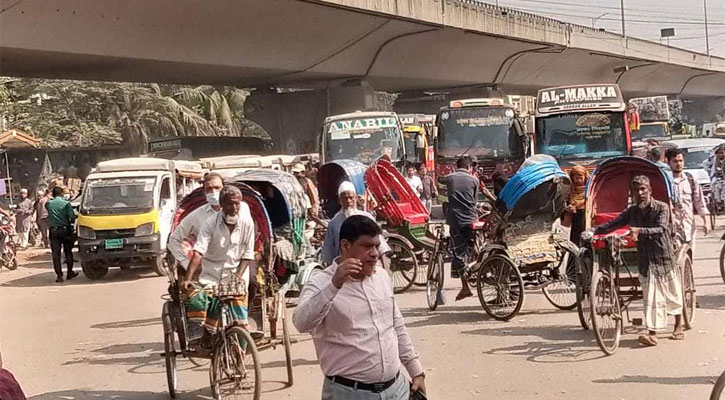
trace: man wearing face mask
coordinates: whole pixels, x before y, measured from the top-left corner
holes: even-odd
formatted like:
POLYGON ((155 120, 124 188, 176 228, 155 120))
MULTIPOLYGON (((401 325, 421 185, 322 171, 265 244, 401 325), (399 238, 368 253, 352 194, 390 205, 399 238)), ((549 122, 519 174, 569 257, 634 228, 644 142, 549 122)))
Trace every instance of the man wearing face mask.
POLYGON ((57 186, 52 189, 53 196, 53 200, 48 201, 45 205, 48 215, 47 219, 53 263, 57 278, 56 282, 63 282, 61 258, 61 249, 64 251, 67 268, 67 274, 66 278, 69 280, 74 278, 79 274, 73 270, 74 261, 72 252, 74 241, 73 223, 76 217, 75 213, 70 203, 67 199, 70 196, 68 190, 61 187, 57 186))
MULTIPOLYGON (((357 195, 354 185, 348 181, 343 181, 338 188, 338 199, 342 209, 329 221, 323 245, 320 254, 320 258, 323 263, 327 265, 332 264, 333 260, 340 255, 339 239, 340 229, 345 220, 354 215, 363 215, 375 221, 374 217, 370 213, 363 211, 357 209, 357 195)), ((380 241, 380 251, 381 257, 391 250, 381 234, 380 241)))
POLYGON ((426 392, 424 371, 407 332, 402 315, 394 299, 392 283, 386 271, 378 265, 381 229, 377 223, 366 216, 355 215, 346 219, 340 229, 339 237, 341 253, 327 269, 312 275, 300 294, 299 303, 293 315, 293 323, 300 332, 311 332, 321 369, 325 376, 322 391, 322 399, 329 400, 368 399, 409 400, 411 391, 426 392), (405 368, 412 381, 409 385, 401 372, 401 367, 405 368))
POLYGON ((669 208, 667 204, 652 198, 649 178, 643 175, 632 177, 630 188, 636 204, 631 206, 613 220, 597 227, 594 231, 595 234, 604 234, 628 225, 637 244, 639 263, 639 279, 643 290, 645 323, 649 333, 639 337, 639 343, 646 346, 656 346, 658 342, 657 332, 667 328, 667 315, 674 315, 675 322, 672 340, 684 340, 682 324, 682 301, 680 280, 675 265, 674 248, 669 223, 669 208))
MULTIPOLYGON (((200 345, 207 350, 211 347, 211 338, 221 318, 218 301, 213 295, 212 288, 218 284, 220 280, 234 274, 246 282, 250 282, 250 270, 254 263, 254 246, 255 234, 254 223, 250 215, 241 215, 242 192, 234 186, 225 186, 220 193, 221 212, 210 218, 202 225, 194 247, 194 253, 182 283, 182 288, 189 296, 189 307, 188 316, 190 320, 202 324, 205 329, 200 345), (194 281, 199 272, 198 284, 194 281)), ((233 321, 248 329, 248 300, 246 295, 231 301, 230 306, 233 321)))

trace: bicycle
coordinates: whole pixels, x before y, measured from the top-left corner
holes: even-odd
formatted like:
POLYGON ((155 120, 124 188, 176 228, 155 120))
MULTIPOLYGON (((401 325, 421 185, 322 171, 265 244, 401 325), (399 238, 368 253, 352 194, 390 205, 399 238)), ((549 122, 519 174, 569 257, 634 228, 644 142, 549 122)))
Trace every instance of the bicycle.
POLYGON ((725 399, 725 397, 723 394, 725 387, 725 370, 716 381, 710 396, 710 400, 721 400, 725 399))

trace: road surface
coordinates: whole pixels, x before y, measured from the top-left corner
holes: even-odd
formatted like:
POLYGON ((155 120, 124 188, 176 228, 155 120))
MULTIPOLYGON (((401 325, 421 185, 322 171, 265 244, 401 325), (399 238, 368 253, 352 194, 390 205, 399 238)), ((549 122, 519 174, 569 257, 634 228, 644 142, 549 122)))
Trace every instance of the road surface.
MULTIPOLYGON (((424 292, 420 289, 396 296, 426 371, 430 399, 661 399, 706 398, 716 377, 725 369, 725 288, 718 267, 721 231, 699 239, 695 260, 697 288, 701 306, 697 311, 695 326, 682 343, 663 338, 657 348, 640 348, 635 341, 643 329, 628 324, 618 353, 605 358, 596 345, 592 333, 580 328, 576 312, 555 310, 538 292, 527 292, 522 312, 510 322, 497 322, 488 317, 474 298, 441 306, 435 313, 426 310, 424 292)), ((0 271, 0 339, 5 366, 15 374, 30 399, 168 399, 162 352, 162 329, 159 317, 167 279, 158 277, 149 269, 112 270, 103 281, 91 282, 82 277, 57 285, 46 250, 24 252, 21 267, 15 271, 0 271)), ((293 348, 295 386, 285 387, 284 351, 282 347, 262 352, 265 399, 319 399, 322 379, 310 336, 296 333, 293 348)), ((180 399, 210 398, 207 368, 195 368, 189 362, 181 359, 179 377, 180 399)), ((455 297, 457 283, 447 280, 449 302, 455 297)), ((632 309, 635 318, 641 315, 638 305, 632 309)))

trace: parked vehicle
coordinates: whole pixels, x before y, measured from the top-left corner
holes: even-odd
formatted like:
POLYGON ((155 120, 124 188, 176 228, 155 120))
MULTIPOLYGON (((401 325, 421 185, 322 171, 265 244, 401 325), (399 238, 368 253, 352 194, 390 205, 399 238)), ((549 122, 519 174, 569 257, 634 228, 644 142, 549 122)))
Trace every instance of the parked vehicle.
POLYGON ((406 151, 400 122, 397 115, 392 112, 373 111, 367 112, 358 111, 351 113, 330 116, 325 119, 320 137, 320 148, 321 162, 324 164, 331 161, 346 159, 356 160, 368 165, 381 156, 386 155, 396 164, 401 164, 405 161, 406 151))
POLYGON ((607 158, 631 154, 632 142, 625 104, 617 84, 590 84, 573 86, 550 88, 539 90, 536 115, 536 127, 533 148, 535 154, 545 154, 555 157, 565 172, 577 164, 592 169, 607 158))
POLYGON ((157 274, 164 275, 166 267, 164 254, 178 198, 179 184, 199 184, 203 171, 199 163, 151 158, 126 158, 101 162, 87 178, 83 191, 77 224, 79 253, 83 272, 89 279, 96 280, 106 275, 109 267, 127 268, 134 262, 152 263, 157 274))
POLYGON ((17 236, 12 218, 2 214, 0 214, 0 269, 5 268, 11 270, 17 269, 18 265, 16 240, 17 236))

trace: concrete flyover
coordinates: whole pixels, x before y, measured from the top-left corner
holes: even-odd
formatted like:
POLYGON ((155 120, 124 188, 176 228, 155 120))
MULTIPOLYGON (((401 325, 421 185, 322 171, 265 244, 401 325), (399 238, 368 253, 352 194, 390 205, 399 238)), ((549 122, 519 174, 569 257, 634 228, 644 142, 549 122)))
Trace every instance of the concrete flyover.
POLYGON ((124 81, 224 84, 251 87, 290 86, 318 88, 333 87, 343 82, 365 80, 377 90, 410 91, 425 89, 495 86, 509 92, 530 93, 541 87, 574 83, 619 81, 627 95, 656 94, 678 94, 684 97, 717 96, 725 95, 725 60, 649 42, 467 0, 143 0, 0 0, 0 75, 124 81))

